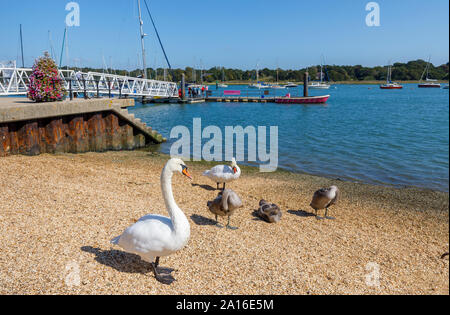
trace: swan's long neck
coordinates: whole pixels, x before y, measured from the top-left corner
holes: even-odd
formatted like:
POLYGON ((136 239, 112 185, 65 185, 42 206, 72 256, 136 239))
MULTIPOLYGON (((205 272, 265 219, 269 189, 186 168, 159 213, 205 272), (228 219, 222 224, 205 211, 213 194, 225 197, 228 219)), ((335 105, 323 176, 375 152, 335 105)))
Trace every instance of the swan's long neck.
POLYGON ((165 168, 162 173, 161 178, 161 184, 162 192, 167 210, 171 218, 174 230, 175 233, 179 233, 184 230, 184 227, 189 224, 187 219, 181 209, 177 205, 173 196, 172 185, 172 179, 173 173, 165 168))

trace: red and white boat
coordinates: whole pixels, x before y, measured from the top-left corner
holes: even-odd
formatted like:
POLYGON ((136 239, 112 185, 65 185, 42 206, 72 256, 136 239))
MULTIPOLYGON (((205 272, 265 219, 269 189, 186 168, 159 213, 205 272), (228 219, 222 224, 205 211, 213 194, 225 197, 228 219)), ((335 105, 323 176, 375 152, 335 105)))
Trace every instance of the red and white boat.
POLYGON ((276 98, 274 103, 283 104, 322 104, 326 103, 330 96, 331 95, 324 95, 326 96, 321 96, 301 97, 288 97, 290 96, 276 98))
POLYGON ((403 89, 403 86, 397 83, 389 83, 381 85, 380 84, 380 89, 403 89))
POLYGON ((392 82, 392 67, 390 64, 388 67, 387 81, 386 84, 380 85, 380 89, 401 89, 404 87, 400 84, 395 82, 392 82))
POLYGON ((420 88, 439 88, 441 87, 440 83, 437 83, 437 80, 429 79, 428 75, 429 75, 430 64, 431 56, 428 61, 427 65, 423 73, 419 83, 418 86, 420 88), (423 82, 422 80, 425 74, 426 72, 425 81, 427 82, 423 82))
POLYGON ((420 88, 441 88, 441 87, 440 83, 435 82, 432 80, 428 79, 427 82, 423 83, 419 83, 418 86, 420 88))

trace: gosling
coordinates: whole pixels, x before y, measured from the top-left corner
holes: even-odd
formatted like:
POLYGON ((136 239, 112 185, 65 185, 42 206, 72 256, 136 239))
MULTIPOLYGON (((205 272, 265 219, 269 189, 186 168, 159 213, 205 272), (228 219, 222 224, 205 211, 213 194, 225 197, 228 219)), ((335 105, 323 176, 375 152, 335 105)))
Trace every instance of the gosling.
POLYGON ((216 226, 220 228, 224 227, 218 223, 218 216, 228 216, 228 223, 226 229, 235 230, 239 228, 230 226, 230 218, 236 210, 242 207, 242 202, 238 195, 234 191, 230 189, 225 189, 219 193, 215 200, 211 201, 208 201, 207 205, 211 213, 215 214, 216 226))
POLYGON ((324 218, 329 219, 334 219, 327 216, 329 207, 337 203, 340 193, 338 187, 334 186, 329 187, 331 188, 324 188, 317 190, 314 194, 312 201, 310 205, 315 211, 316 219, 321 219, 318 216, 318 210, 326 209, 324 218))
POLYGON ((259 217, 260 217, 264 220, 269 223, 277 223, 281 220, 282 214, 282 213, 278 205, 271 203, 268 202, 264 200, 261 200, 259 204, 259 208, 257 213, 259 217))

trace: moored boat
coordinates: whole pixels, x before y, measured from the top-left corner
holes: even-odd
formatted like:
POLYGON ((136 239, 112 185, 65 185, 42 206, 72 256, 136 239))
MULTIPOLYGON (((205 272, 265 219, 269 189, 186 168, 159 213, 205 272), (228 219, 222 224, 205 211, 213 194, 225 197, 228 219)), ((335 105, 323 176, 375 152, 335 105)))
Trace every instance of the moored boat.
POLYGON ((270 87, 272 89, 284 89, 287 87, 283 85, 280 85, 279 82, 279 68, 277 68, 277 77, 276 82, 275 84, 271 84, 270 87))
POLYGON ((222 83, 219 83, 217 86, 220 88, 228 88, 228 86, 229 85, 225 84, 225 74, 224 67, 222 67, 222 83))
POLYGON ((308 88, 315 89, 329 89, 330 87, 331 86, 327 84, 322 82, 311 82, 308 86, 308 88))
POLYGON ((441 87, 440 83, 429 81, 431 82, 419 83, 418 86, 420 88, 439 88, 441 87))
POLYGON ((403 86, 397 83, 389 83, 381 85, 380 84, 380 89, 403 89, 403 86))
POLYGON ((419 88, 439 88, 441 87, 440 83, 437 82, 437 80, 431 79, 429 77, 429 73, 431 61, 431 57, 429 57, 429 59, 425 69, 421 77, 420 81, 418 85, 419 88), (425 82, 422 80, 425 74, 425 82))
POLYGON ((309 88, 314 89, 329 89, 330 87, 331 86, 323 81, 324 76, 323 69, 323 62, 322 60, 321 66, 320 77, 320 81, 318 82, 310 82, 308 86, 309 88))
POLYGON ((282 85, 274 84, 275 85, 271 85, 270 88, 273 89, 285 89, 286 87, 282 85))
POLYGON ((259 82, 257 83, 251 84, 247 87, 251 88, 262 89, 266 89, 270 87, 270 86, 259 82))
POLYGON ((387 80, 386 84, 380 85, 380 89, 403 89, 403 87, 401 84, 394 82, 392 82, 392 67, 390 64, 388 67, 387 80))
POLYGON ((324 96, 318 96, 298 97, 280 97, 275 99, 275 103, 282 104, 323 104, 327 102, 330 96, 331 95, 326 95, 324 96))

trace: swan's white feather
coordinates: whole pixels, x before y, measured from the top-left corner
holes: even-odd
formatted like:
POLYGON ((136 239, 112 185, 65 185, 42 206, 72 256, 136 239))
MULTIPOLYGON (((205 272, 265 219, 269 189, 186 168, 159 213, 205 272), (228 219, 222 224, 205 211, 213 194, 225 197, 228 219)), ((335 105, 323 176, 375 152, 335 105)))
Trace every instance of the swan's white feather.
POLYGON ((147 215, 141 218, 134 224, 126 229, 121 236, 114 238, 110 243, 120 246, 124 251, 138 255, 144 260, 151 263, 157 257, 161 257, 168 256, 181 249, 187 244, 190 237, 190 226, 188 221, 182 211, 175 203, 170 186, 170 180, 173 172, 177 171, 181 173, 181 166, 185 163, 178 159, 172 159, 166 164, 161 177, 161 181, 163 189, 163 196, 168 204, 167 209, 172 218, 154 214, 147 215), (175 218, 178 223, 174 223, 175 218))
POLYGON ((180 249, 177 245, 179 243, 174 240, 174 238, 172 222, 170 218, 157 215, 146 215, 133 225, 126 229, 118 241, 118 245, 124 249, 125 251, 140 255, 145 260, 151 262, 157 257, 167 256, 180 249))
POLYGON ((241 172, 238 166, 237 169, 238 170, 236 174, 234 173, 233 168, 227 165, 219 165, 214 167, 210 170, 204 172, 203 175, 209 178, 213 181, 217 183, 227 183, 235 180, 239 178, 241 173, 241 172))

